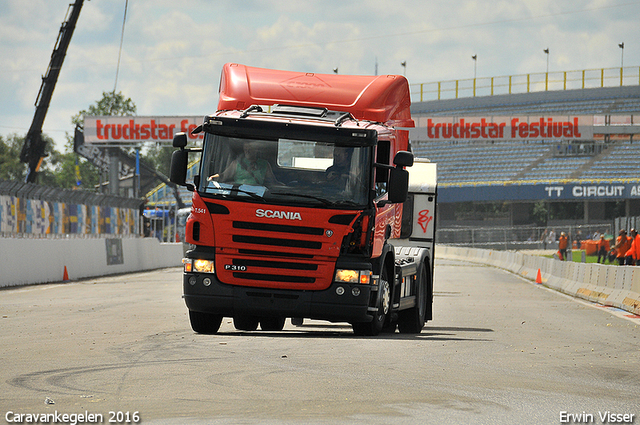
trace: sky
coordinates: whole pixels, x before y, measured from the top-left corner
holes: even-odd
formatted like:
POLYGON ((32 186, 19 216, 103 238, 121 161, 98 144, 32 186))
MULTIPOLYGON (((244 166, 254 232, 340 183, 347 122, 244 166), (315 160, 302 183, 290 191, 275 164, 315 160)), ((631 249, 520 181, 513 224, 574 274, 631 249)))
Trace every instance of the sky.
MULTIPOLYGON (((411 85, 449 80, 501 76, 546 72, 548 59, 549 72, 607 68, 640 66, 640 0, 268 0, 128 0, 85 0, 42 130, 55 141, 57 149, 63 152, 67 134, 73 134, 72 116, 103 98, 101 93, 115 90, 135 101, 138 116, 202 116, 215 112, 221 67, 228 62, 266 68, 319 73, 331 73, 367 75, 405 74, 411 85)), ((0 135, 26 134, 33 119, 36 98, 60 29, 72 0, 0 0, 0 135)))

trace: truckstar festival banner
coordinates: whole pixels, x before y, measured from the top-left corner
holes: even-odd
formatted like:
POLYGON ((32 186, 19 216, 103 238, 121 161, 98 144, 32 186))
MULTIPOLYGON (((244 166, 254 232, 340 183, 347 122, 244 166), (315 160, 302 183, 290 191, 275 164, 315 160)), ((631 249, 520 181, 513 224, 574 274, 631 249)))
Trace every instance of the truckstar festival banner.
POLYGON ((418 119, 417 128, 412 131, 412 138, 419 140, 524 140, 593 140, 593 116, 525 116, 523 117, 450 117, 444 118, 434 117, 430 118, 422 117, 418 119))
POLYGON ((175 134, 179 132, 186 132, 190 140, 197 140, 202 138, 202 133, 191 136, 191 131, 203 122, 203 116, 163 116, 159 117, 139 116, 84 116, 84 141, 88 144, 135 144, 143 142, 162 142, 171 143, 175 134))

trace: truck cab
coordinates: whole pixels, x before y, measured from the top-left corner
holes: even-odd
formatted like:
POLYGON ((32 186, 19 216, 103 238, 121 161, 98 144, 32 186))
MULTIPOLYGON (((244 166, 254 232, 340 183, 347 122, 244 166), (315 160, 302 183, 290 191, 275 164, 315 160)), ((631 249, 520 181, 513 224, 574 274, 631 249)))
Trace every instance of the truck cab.
MULTIPOLYGON (((286 318, 308 318, 351 323, 356 334, 375 335, 386 328, 418 333, 431 314, 433 261, 433 227, 423 242, 404 252, 393 240, 410 239, 408 216, 413 216, 413 194, 409 195, 409 172, 415 158, 409 151, 407 130, 397 129, 395 125, 412 126, 405 102, 409 92, 404 77, 389 78, 319 75, 267 70, 228 63, 223 69, 218 112, 205 117, 202 124, 190 134, 180 133, 174 139, 175 152, 172 159, 171 180, 193 191, 191 213, 186 223, 185 240, 194 247, 185 253, 183 291, 193 330, 202 333, 217 333, 223 317, 232 317, 237 330, 282 330, 286 318), (200 156, 200 172, 192 182, 185 182, 189 155, 200 156), (203 132, 202 146, 187 148, 189 138, 195 138, 203 132), (412 204, 403 215, 403 206, 409 200, 412 204)), ((428 189, 432 192, 432 213, 435 206, 435 184, 428 189)))

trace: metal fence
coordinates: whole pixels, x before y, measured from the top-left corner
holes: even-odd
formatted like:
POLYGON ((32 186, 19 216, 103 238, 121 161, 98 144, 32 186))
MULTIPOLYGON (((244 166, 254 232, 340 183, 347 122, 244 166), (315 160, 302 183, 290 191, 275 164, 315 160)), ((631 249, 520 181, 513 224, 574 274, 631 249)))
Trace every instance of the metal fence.
MULTIPOLYGON (((571 244, 576 240, 578 247, 580 241, 594 238, 601 234, 614 236, 614 227, 610 224, 599 224, 595 225, 561 225, 550 227, 542 227, 522 226, 489 228, 471 227, 455 227, 436 230, 436 242, 443 244, 502 250, 547 249, 557 249, 557 241, 561 232, 565 232, 571 244)), ((640 224, 640 217, 637 223, 640 224)))
POLYGON ((637 230, 640 226, 640 216, 635 217, 619 217, 614 220, 614 229, 615 235, 619 235, 618 234, 620 230, 626 230, 628 234, 630 229, 635 229, 637 230))
POLYGON ((61 237, 138 237, 141 233, 140 215, 143 200, 135 198, 126 198, 79 190, 70 190, 12 181, 0 181, 0 237, 56 238, 61 237))
POLYGON ((442 81, 437 82, 410 84, 412 102, 418 102, 469 97, 549 91, 594 88, 630 86, 640 85, 640 67, 634 66, 583 70, 548 72, 542 72, 507 76, 485 77, 442 81))

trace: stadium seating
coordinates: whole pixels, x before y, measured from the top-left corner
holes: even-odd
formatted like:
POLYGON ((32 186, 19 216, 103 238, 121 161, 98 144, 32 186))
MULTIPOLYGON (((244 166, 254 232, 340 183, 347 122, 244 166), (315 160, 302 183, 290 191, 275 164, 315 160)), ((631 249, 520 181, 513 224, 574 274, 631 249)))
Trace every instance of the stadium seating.
MULTIPOLYGON (((440 183, 484 183, 512 181, 549 181, 565 179, 579 180, 584 179, 638 179, 640 175, 640 141, 637 136, 632 143, 629 139, 607 141, 603 150, 594 152, 590 155, 561 151, 558 140, 547 140, 534 142, 512 141, 491 142, 483 141, 438 141, 412 140, 412 147, 416 157, 425 157, 438 163, 438 178, 440 183)), ((414 120, 443 116, 450 117, 540 115, 547 116, 583 115, 600 116, 634 116, 634 124, 640 122, 640 86, 619 87, 465 98, 414 103, 411 108, 414 120)))
POLYGON ((610 148, 595 156, 554 156, 555 141, 545 141, 537 143, 509 142, 489 143, 470 141, 413 141, 413 151, 417 157, 427 158, 438 164, 438 178, 441 183, 459 183, 550 180, 565 179, 637 179, 640 174, 640 142, 619 141, 610 143, 610 148))

